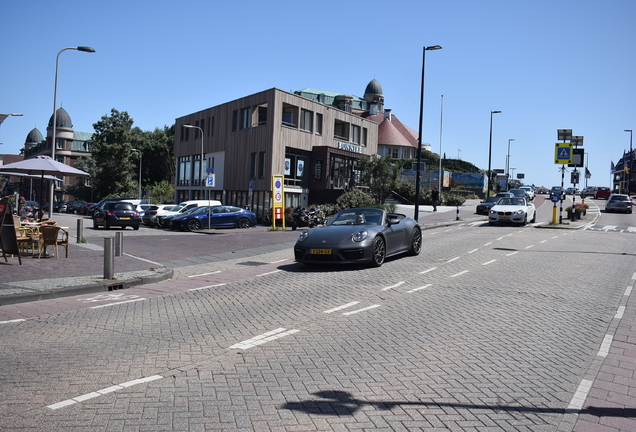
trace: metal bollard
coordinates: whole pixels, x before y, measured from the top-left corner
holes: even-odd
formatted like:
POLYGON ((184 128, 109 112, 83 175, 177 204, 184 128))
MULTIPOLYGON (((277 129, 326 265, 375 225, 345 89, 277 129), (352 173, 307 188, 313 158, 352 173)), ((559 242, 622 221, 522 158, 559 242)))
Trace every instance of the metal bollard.
POLYGON ((114 239, 111 237, 107 238, 104 238, 104 279, 111 280, 114 278, 114 239))
POLYGON ((460 219, 460 208, 461 207, 457 206, 456 211, 456 220, 459 221, 460 219))
POLYGON ((118 257, 122 256, 123 250, 123 233, 121 232, 117 232, 115 238, 115 251, 114 255, 118 257))
POLYGON ((83 238, 83 219, 78 219, 77 222, 77 236, 76 241, 77 243, 81 243, 83 238))

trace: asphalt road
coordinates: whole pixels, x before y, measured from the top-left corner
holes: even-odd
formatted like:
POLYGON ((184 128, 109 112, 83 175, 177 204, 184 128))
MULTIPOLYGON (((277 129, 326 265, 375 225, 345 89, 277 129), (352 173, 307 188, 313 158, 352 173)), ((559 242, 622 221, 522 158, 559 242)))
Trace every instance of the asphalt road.
MULTIPOLYGON (((576 431, 576 416, 568 411, 582 381, 597 368, 597 354, 636 269, 636 243, 629 231, 587 229, 577 231, 498 226, 476 221, 424 231, 424 247, 420 256, 389 259, 381 268, 353 267, 307 267, 294 262, 291 248, 219 262, 179 267, 173 280, 101 296, 87 295, 0 308, 0 318, 19 307, 30 314, 24 321, 1 321, 0 426, 3 430, 96 430, 413 431, 424 430, 576 431)), ((180 235, 164 233, 149 245, 126 240, 126 252, 153 255, 162 262, 178 260, 163 245, 175 246, 180 235)))

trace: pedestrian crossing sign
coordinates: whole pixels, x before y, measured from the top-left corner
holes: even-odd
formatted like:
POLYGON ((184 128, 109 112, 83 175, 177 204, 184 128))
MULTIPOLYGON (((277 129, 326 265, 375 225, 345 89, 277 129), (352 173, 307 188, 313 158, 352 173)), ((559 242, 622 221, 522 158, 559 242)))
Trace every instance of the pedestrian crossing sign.
POLYGON ((572 150, 573 144, 571 143, 555 143, 555 164, 572 164, 573 152, 573 148, 572 150))

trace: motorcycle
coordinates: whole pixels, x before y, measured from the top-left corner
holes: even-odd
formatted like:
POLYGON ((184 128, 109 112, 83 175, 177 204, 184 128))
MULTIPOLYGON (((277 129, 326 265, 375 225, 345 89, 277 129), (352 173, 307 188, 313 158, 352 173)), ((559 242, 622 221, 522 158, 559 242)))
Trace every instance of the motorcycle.
POLYGON ((321 223, 318 216, 318 209, 316 208, 308 210, 300 206, 298 206, 293 210, 292 215, 292 224, 291 226, 292 230, 296 230, 299 227, 307 227, 312 228, 316 226, 321 223))

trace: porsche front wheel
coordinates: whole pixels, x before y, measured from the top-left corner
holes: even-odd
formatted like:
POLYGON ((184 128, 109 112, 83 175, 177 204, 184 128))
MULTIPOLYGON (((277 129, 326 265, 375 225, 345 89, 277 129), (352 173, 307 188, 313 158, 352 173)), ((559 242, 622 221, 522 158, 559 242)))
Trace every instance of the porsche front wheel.
POLYGON ((375 237, 373 244, 373 249, 372 266, 376 267, 380 267, 384 263, 386 256, 386 247, 384 239, 381 237, 375 237))

